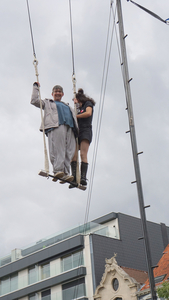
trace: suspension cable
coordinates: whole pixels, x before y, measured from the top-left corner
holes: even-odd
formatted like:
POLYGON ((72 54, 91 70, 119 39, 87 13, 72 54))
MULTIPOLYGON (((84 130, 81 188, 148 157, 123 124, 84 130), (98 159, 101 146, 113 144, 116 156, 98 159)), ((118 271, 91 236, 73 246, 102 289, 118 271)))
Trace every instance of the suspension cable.
POLYGON ((27 4, 28 15, 30 28, 31 38, 32 43, 33 53, 34 57, 36 58, 35 50, 35 46, 33 37, 33 33, 31 21, 30 12, 28 0, 26 0, 27 4))
MULTIPOLYGON (((49 163, 47 149, 46 144, 45 133, 44 124, 44 120, 42 108, 41 94, 40 91, 40 84, 38 85, 39 93, 40 109, 41 113, 41 117, 43 133, 44 152, 44 167, 47 174, 49 174, 49 163)), ((34 59, 33 64, 35 68, 36 81, 39 83, 38 65, 38 61, 36 57, 35 48, 34 40, 33 35, 32 25, 29 6, 28 0, 26 0, 27 4, 28 17, 29 21, 31 37, 33 52, 34 59)))
MULTIPOLYGON (((89 185, 87 200, 86 208, 83 227, 83 233, 85 236, 87 229, 87 225, 89 214, 93 184, 95 170, 97 153, 99 140, 103 110, 107 82, 109 67, 111 50, 113 37, 114 29, 115 26, 113 22, 113 27, 111 35, 111 39, 109 36, 110 36, 111 14, 111 8, 114 0, 110 0, 110 9, 108 25, 107 34, 106 47, 104 60, 103 69, 101 88, 100 96, 100 100, 98 116, 95 139, 93 155, 90 180, 89 185), (108 49, 108 44, 109 46, 109 52, 108 49)), ((74 52, 73 45, 73 36, 72 21, 71 4, 71 0, 69 0, 70 15, 71 33, 71 42, 72 56, 73 74, 72 79, 75 75, 74 52)), ((83 253, 81 252, 79 256, 79 260, 78 264, 79 266, 83 263, 82 262, 83 253)), ((78 285, 76 285, 74 291, 74 297, 76 300, 77 296, 78 290, 78 285)), ((80 274, 79 273, 79 277, 78 280, 80 278, 80 274)))
POLYGON ((105 95, 107 83, 110 60, 110 57, 112 45, 113 36, 114 32, 114 28, 115 26, 113 22, 112 34, 111 32, 111 36, 109 39, 110 31, 111 11, 113 0, 111 0, 110 3, 110 11, 109 18, 107 35, 106 48, 104 62, 102 80, 100 98, 98 117, 96 128, 95 140, 94 147, 92 164, 91 171, 91 179, 90 179, 88 195, 87 201, 87 205, 85 217, 85 223, 87 223, 88 218, 92 192, 95 169, 98 147, 100 132, 101 128, 101 124, 103 112, 104 103, 105 99, 105 95), (109 51, 108 53, 108 48, 109 40, 110 39, 109 51))
MULTIPOLYGON (((108 74, 110 58, 113 34, 114 30, 114 25, 112 31, 111 38, 109 38, 110 34, 111 11, 112 3, 113 5, 113 0, 111 0, 110 3, 110 9, 108 25, 107 34, 106 47, 104 60, 103 69, 102 79, 100 97, 99 107, 97 124, 96 127, 96 132, 94 146, 92 163, 90 180, 89 185, 86 208, 84 222, 83 234, 86 234, 87 228, 88 230, 87 225, 89 214, 91 199, 93 184, 95 170, 97 153, 99 140, 101 125, 102 116, 103 112, 103 108, 104 104, 106 87, 107 83, 108 74), (109 40, 110 39, 109 53, 108 55, 108 50, 109 40)), ((79 264, 83 263, 82 262, 82 254, 81 252, 79 259, 79 264)), ((77 289, 76 287, 75 291, 76 297, 77 295, 77 289)))
POLYGON ((71 37, 71 42, 72 56, 72 62, 73 70, 73 74, 75 74, 75 66, 74 53, 73 38, 73 33, 72 18, 72 13, 71 4, 71 0, 69 0, 69 5, 70 19, 70 23, 71 37))
MULTIPOLYGON (((76 83, 75 68, 75 63, 74 52, 73 37, 73 32, 72 17, 71 1, 72 0, 69 0, 69 11, 70 21, 70 25, 71 41, 71 45, 72 61, 72 70, 73 68, 72 77, 73 87, 74 99, 76 95, 76 83)), ((75 110, 77 113, 76 109, 77 111, 76 104, 75 106, 75 110)))
MULTIPOLYGON (((84 220, 83 229, 83 233, 85 236, 87 229, 87 224, 89 216, 89 212, 91 201, 91 199, 93 184, 95 170, 97 153, 100 133, 102 116, 105 97, 105 96, 108 74, 110 59, 111 49, 114 30, 114 24, 113 27, 111 35, 111 39, 110 36, 111 14, 111 9, 113 2, 113 0, 111 0, 110 3, 110 9, 108 25, 107 33, 106 46, 104 61, 101 87, 100 98, 98 116, 96 128, 96 133, 95 138, 93 155, 91 171, 88 193, 87 197, 87 201, 84 220), (109 46, 109 52, 108 49, 108 44, 109 46), (109 41, 110 38, 110 43, 109 41)), ((78 266, 82 264, 82 253, 80 253, 78 266)), ((74 298, 76 298, 77 294, 77 287, 76 285, 74 292, 74 298)))
POLYGON ((168 26, 169 24, 169 18, 165 20, 163 19, 153 12, 142 6, 132 0, 126 0, 129 1, 140 8, 141 9, 143 10, 157 19, 167 24, 168 26))

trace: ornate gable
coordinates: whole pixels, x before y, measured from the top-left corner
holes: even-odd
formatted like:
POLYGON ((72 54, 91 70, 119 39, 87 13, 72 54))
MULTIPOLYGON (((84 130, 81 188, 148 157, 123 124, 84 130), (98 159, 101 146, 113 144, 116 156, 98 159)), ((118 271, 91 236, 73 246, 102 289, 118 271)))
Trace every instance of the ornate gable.
POLYGON ((116 254, 110 259, 105 259, 106 264, 105 267, 105 271, 102 277, 100 284, 96 289, 94 297, 95 300, 112 300, 116 299, 131 300, 131 299, 135 300, 137 299, 136 294, 139 284, 136 281, 136 280, 131 277, 119 266, 118 265, 116 259, 116 254))

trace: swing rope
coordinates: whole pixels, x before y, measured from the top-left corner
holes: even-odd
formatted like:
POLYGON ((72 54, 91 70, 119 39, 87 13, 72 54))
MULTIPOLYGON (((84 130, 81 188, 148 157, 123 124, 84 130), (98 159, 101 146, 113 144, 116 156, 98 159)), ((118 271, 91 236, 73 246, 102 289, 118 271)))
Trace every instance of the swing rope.
MULTIPOLYGON (((71 45, 72 61, 72 65, 73 71, 72 76, 73 90, 73 95, 74 93, 73 101, 76 97, 76 83, 75 66, 74 52, 73 37, 73 32, 72 17, 71 0, 69 0, 69 7, 70 23, 71 40, 71 45)), ((76 180, 79 185, 80 182, 80 180, 79 161, 78 147, 79 148, 78 142, 78 138, 76 138, 76 143, 77 159, 76 176, 76 180)), ((74 108, 76 116, 77 114, 77 104, 74 103, 74 108)))
MULTIPOLYGON (((39 93, 40 109, 41 113, 41 117, 43 133, 44 152, 44 167, 47 174, 49 174, 49 163, 47 149, 46 144, 45 133, 44 124, 44 120, 42 108, 41 94, 40 91, 40 85, 38 85, 39 93)), ((35 50, 35 46, 33 36, 32 24, 31 21, 30 12, 28 0, 26 0, 27 4, 28 15, 30 28, 31 37, 33 52, 34 59, 33 64, 35 68, 36 83, 37 82, 39 84, 38 64, 38 59, 37 61, 35 50)))

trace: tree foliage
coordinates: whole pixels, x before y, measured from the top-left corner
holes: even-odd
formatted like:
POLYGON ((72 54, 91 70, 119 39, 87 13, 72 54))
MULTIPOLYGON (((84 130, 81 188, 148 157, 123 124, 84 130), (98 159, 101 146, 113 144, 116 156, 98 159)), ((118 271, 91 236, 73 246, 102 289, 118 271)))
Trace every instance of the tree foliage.
POLYGON ((163 282, 161 287, 157 289, 157 291, 158 297, 163 298, 167 300, 169 300, 169 281, 164 281, 166 282, 163 282))

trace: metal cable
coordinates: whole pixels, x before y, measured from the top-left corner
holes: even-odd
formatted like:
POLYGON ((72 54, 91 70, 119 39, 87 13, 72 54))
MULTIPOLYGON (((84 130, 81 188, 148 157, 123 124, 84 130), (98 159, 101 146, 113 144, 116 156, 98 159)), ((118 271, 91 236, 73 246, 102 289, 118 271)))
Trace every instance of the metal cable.
MULTIPOLYGON (((104 61, 103 68, 102 81, 101 85, 100 100, 98 115, 97 123, 96 127, 96 131, 94 147, 92 163, 90 180, 88 193, 87 200, 85 215, 84 220, 83 235, 85 235, 86 234, 88 218, 89 216, 89 211, 90 207, 91 199, 93 184, 95 170, 97 153, 100 133, 102 116, 103 112, 103 108, 104 104, 106 87, 107 83, 108 74, 110 59, 111 49, 113 36, 114 30, 114 24, 113 27, 110 42, 109 52, 108 54, 109 37, 110 33, 111 17, 111 9, 113 2, 113 0, 111 0, 110 3, 110 9, 108 25, 107 33, 106 46, 104 61)), ((80 265, 82 261, 82 253, 81 251, 79 259, 79 264, 77 265, 80 265)), ((74 295, 76 299, 77 294, 77 290, 78 286, 76 286, 75 288, 74 295)))
POLYGON ((110 31, 111 12, 111 8, 113 3, 113 0, 111 0, 110 3, 110 12, 108 25, 108 29, 106 45, 105 57, 104 62, 103 71, 101 88, 100 99, 100 103, 99 107, 98 118, 96 128, 95 142, 94 147, 92 164, 91 171, 91 179, 90 179, 88 195, 87 202, 87 206, 85 216, 85 223, 87 223, 88 218, 92 192, 94 176, 96 163, 97 154, 98 148, 99 138, 100 134, 102 117, 103 113, 103 109, 105 98, 105 94, 106 90, 107 82, 109 67, 111 51, 113 37, 114 31, 114 22, 113 25, 112 31, 110 39, 109 54, 108 51, 108 47, 110 31), (106 62, 107 59, 107 64, 106 62), (108 59, 107 57, 108 55, 108 59))
MULTIPOLYGON (((163 19, 159 16, 153 12, 142 6, 135 2, 131 0, 130 1, 130 2, 137 6, 141 9, 143 10, 157 19, 166 24, 169 25, 169 18, 165 20, 163 19)), ((126 0, 128 1, 130 0, 126 0)))
POLYGON ((33 50, 33 54, 36 59, 35 48, 33 36, 32 24, 31 21, 30 12, 28 0, 26 0, 27 4, 28 15, 30 28, 31 38, 33 50))
POLYGON ((71 0, 69 0, 69 5, 70 19, 70 23, 71 37, 71 42, 72 56, 72 62, 73 70, 73 74, 75 74, 75 63, 74 60, 75 62, 74 57, 74 53, 73 38, 73 33, 72 18, 72 13, 71 4, 71 0))

